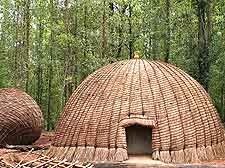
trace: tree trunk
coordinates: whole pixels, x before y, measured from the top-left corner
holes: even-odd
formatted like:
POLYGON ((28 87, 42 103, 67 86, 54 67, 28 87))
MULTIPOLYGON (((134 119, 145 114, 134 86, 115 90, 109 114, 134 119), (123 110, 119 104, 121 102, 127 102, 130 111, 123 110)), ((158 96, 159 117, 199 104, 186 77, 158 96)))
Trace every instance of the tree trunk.
POLYGON ((51 26, 50 31, 50 42, 49 53, 50 59, 48 65, 48 96, 47 113, 47 130, 50 130, 51 128, 52 117, 51 114, 52 98, 52 86, 53 70, 53 52, 54 38, 53 25, 54 9, 54 4, 53 0, 50 0, 50 28, 51 26))
POLYGON ((84 44, 85 42, 84 46, 85 44, 84 51, 84 57, 86 57, 87 53, 87 5, 85 2, 84 6, 85 4, 84 9, 84 44))
POLYGON ((18 87, 18 57, 19 53, 18 48, 19 40, 18 36, 19 38, 19 25, 18 27, 19 23, 19 5, 16 3, 15 2, 16 6, 16 21, 15 19, 16 29, 15 27, 16 31, 15 42, 16 44, 15 45, 14 60, 14 87, 18 87))
POLYGON ((123 45, 122 38, 122 26, 120 22, 118 33, 119 33, 119 41, 117 53, 117 58, 120 58, 122 49, 122 43, 123 45))
POLYGON ((170 30, 171 32, 170 25, 170 0, 166 0, 166 36, 165 41, 166 39, 165 44, 165 62, 169 62, 170 54, 170 37, 171 35, 170 30))
POLYGON ((211 20, 210 13, 211 3, 210 1, 206 1, 200 0, 198 1, 197 2, 197 6, 198 24, 199 28, 198 33, 198 45, 199 51, 198 58, 199 76, 198 74, 199 81, 207 91, 208 89, 209 80, 210 60, 210 53, 209 53, 211 34, 211 20))
MULTIPOLYGON (((47 114, 47 130, 49 131, 51 128, 51 112, 52 96, 52 84, 53 72, 52 63, 53 59, 52 46, 50 49, 50 62, 48 66, 48 75, 49 73, 48 78, 48 99, 47 114)), ((52 33, 50 38, 54 38, 52 36, 52 33)))
POLYGON ((36 97, 37 95, 36 99, 38 104, 41 105, 42 101, 43 85, 43 75, 42 62, 41 63, 42 57, 41 48, 43 37, 43 27, 41 21, 39 21, 39 27, 38 25, 39 33, 38 39, 37 50, 37 57, 38 61, 37 72, 37 88, 36 97))
POLYGON ((126 11, 127 7, 127 5, 123 5, 121 8, 120 15, 120 21, 118 30, 119 38, 119 43, 117 49, 118 47, 117 52, 117 57, 118 59, 121 55, 123 44, 123 24, 124 20, 123 17, 126 11))
POLYGON ((25 59, 26 63, 26 92, 29 93, 29 87, 30 81, 29 81, 30 76, 29 72, 30 74, 29 59, 30 59, 29 52, 30 48, 29 50, 30 44, 30 21, 31 23, 30 18, 30 0, 27 0, 26 3, 26 10, 25 14, 26 12, 25 18, 26 16, 26 31, 25 35, 26 33, 25 45, 26 49, 25 50, 26 58, 25 56, 26 61, 25 59))
MULTIPOLYGON (((70 61, 71 53, 71 49, 69 41, 66 41, 66 48, 64 50, 64 101, 63 103, 64 105, 72 93, 72 72, 70 64, 71 64, 72 58, 70 61)), ((67 36, 71 35, 70 34, 69 23, 70 23, 69 14, 69 7, 68 9, 69 0, 65 0, 64 5, 65 9, 64 14, 64 28, 67 36)))
POLYGON ((132 59, 133 51, 133 44, 132 29, 132 8, 131 4, 132 0, 129 4, 129 51, 130 59, 132 59))
POLYGON ((102 24, 102 54, 101 54, 103 59, 104 57, 105 59, 106 48, 107 44, 106 31, 106 23, 107 19, 106 14, 106 0, 104 0, 103 3, 103 9, 102 24))
POLYGON ((152 42, 152 52, 153 60, 156 60, 157 56, 158 48, 158 42, 156 33, 157 27, 156 23, 157 24, 156 22, 153 26, 153 29, 154 33, 153 31, 152 42))
MULTIPOLYGON (((79 83, 78 80, 79 80, 78 65, 78 56, 77 58, 78 52, 78 48, 76 45, 75 48, 73 50, 73 61, 71 61, 75 64, 71 67, 73 67, 72 72, 72 73, 74 77, 74 88, 76 89, 79 83)), ((75 0, 75 7, 73 25, 73 30, 74 30, 73 32, 74 38, 77 38, 78 30, 77 31, 78 27, 78 7, 77 0, 75 0)))
POLYGON ((221 85, 220 100, 220 109, 222 113, 223 117, 223 122, 225 122, 225 95, 224 91, 225 85, 225 80, 223 79, 225 75, 225 66, 223 61, 222 66, 222 73, 221 78, 222 82, 221 85))
MULTIPOLYGON (((153 23, 151 24, 153 24, 152 27, 152 35, 153 33, 152 38, 152 54, 153 60, 156 60, 157 56, 161 53, 158 53, 158 43, 159 43, 157 34, 158 28, 158 16, 156 15, 154 15, 153 23)), ((153 11, 156 11, 157 6, 159 2, 157 1, 159 0, 153 0, 152 7, 153 11)))
POLYGON ((221 111, 223 115, 223 120, 225 123, 225 98, 224 89, 225 85, 223 80, 221 87, 221 100, 220 105, 221 103, 221 111))

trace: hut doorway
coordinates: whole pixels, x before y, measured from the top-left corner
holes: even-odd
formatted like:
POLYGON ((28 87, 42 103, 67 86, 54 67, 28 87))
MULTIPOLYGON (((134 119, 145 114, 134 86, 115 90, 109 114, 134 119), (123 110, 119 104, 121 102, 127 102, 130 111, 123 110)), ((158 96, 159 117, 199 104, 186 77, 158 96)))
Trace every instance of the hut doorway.
POLYGON ((152 130, 151 128, 139 125, 131 125, 133 126, 126 127, 126 137, 127 143, 128 155, 151 155, 152 153, 152 130))

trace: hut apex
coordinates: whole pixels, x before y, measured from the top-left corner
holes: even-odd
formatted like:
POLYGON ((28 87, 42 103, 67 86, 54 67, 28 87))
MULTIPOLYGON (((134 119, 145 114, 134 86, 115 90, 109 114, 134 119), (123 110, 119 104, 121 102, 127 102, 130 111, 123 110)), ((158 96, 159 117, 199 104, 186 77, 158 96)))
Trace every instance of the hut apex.
POLYGON ((133 58, 136 59, 140 59, 140 55, 139 51, 135 51, 134 54, 133 58))
MULTIPOLYGON (((123 161, 128 159, 132 155, 146 155, 150 156, 155 160, 160 160, 167 163, 186 163, 210 160, 225 157, 224 127, 210 97, 204 89, 199 83, 186 73, 173 65, 161 62, 141 59, 130 59, 107 65, 98 70, 85 79, 70 97, 57 124, 54 138, 51 146, 47 153, 48 156, 70 161, 123 161)), ((139 54, 134 54, 135 58, 139 54)))

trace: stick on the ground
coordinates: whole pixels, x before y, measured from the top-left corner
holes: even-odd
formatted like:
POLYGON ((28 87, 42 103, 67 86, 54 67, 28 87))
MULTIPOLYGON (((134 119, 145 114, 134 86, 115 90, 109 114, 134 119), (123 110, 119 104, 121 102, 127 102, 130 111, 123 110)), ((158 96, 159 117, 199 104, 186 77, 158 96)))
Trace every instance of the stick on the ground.
POLYGON ((28 156, 28 155, 32 153, 34 149, 32 148, 25 156, 23 159, 22 158, 18 164, 16 164, 15 168, 20 167, 22 167, 20 165, 28 156))
POLYGON ((67 168, 72 168, 74 165, 75 167, 78 162, 77 161, 75 162, 70 164, 67 168))
POLYGON ((6 144, 5 147, 7 149, 12 149, 19 150, 23 152, 30 151, 32 148, 34 151, 37 150, 44 149, 38 146, 32 145, 10 145, 6 144))
POLYGON ((52 167, 53 168, 57 167, 62 164, 63 164, 68 160, 65 159, 61 161, 52 167))
POLYGON ((35 166, 34 168, 38 168, 43 166, 51 162, 57 158, 52 158, 54 159, 51 159, 45 162, 40 164, 40 165, 35 166))
POLYGON ((35 162, 43 159, 47 157, 45 156, 38 158, 34 160, 27 162, 19 166, 25 166, 35 162))
POLYGON ((83 167, 86 168, 93 168, 94 167, 93 164, 89 163, 83 167))

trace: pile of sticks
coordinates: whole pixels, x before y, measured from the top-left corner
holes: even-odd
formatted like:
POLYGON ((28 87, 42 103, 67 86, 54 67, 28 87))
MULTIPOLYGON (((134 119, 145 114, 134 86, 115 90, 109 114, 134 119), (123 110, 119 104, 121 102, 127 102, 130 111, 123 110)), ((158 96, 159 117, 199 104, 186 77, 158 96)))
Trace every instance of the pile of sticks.
POLYGON ((57 160, 57 158, 51 158, 41 154, 36 156, 36 158, 32 160, 27 160, 28 156, 32 153, 34 149, 31 149, 26 155, 26 156, 14 165, 10 164, 3 160, 5 159, 0 159, 0 168, 4 167, 13 168, 94 168, 94 165, 90 163, 86 163, 76 162, 69 162, 65 159, 61 161, 57 160))
POLYGON ((45 156, 43 156, 38 158, 37 158, 31 161, 23 163, 22 162, 17 164, 14 168, 46 168, 50 167, 53 168, 93 168, 94 166, 90 163, 83 165, 83 163, 75 162, 74 163, 68 162, 65 160, 59 161, 55 158, 49 158, 45 156))

